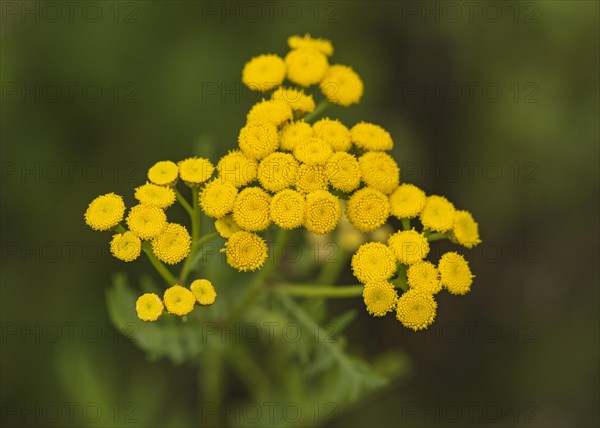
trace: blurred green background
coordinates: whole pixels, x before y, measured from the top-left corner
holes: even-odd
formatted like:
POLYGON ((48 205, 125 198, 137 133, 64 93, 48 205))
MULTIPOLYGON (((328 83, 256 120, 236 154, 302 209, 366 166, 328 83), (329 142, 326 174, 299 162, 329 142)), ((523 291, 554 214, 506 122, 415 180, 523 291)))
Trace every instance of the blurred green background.
MULTIPOLYGON (((381 124, 392 133, 403 180, 419 185, 429 193, 444 194, 459 207, 471 210, 479 223, 484 244, 467 254, 477 281, 467 297, 440 296, 437 323, 427 332, 415 334, 403 329, 391 315, 382 321, 368 316, 360 299, 332 302, 333 310, 358 307, 360 316, 352 323, 348 341, 367 359, 389 349, 405 349, 410 362, 410 375, 329 420, 329 426, 478 426, 491 423, 497 426, 583 427, 599 425, 599 300, 598 229, 599 5, 596 1, 455 2, 349 1, 219 2, 157 1, 41 2, 1 1, 1 161, 2 165, 1 368, 2 424, 80 426, 87 421, 96 426, 193 426, 199 398, 193 367, 151 361, 110 326, 104 298, 112 273, 125 268, 107 252, 108 237, 84 227, 83 211, 94 196, 112 191, 132 199, 132 188, 144 182, 146 169, 159 159, 181 159, 198 151, 215 159, 234 146, 248 107, 259 98, 240 87, 241 68, 250 57, 267 52, 285 54, 288 35, 309 33, 334 41, 334 62, 352 65, 363 78, 366 90, 362 104, 347 109, 333 108, 326 113, 351 125, 362 119, 381 124)), ((132 279, 151 268, 146 259, 126 268, 132 279)), ((348 268, 342 280, 353 281, 348 268)))

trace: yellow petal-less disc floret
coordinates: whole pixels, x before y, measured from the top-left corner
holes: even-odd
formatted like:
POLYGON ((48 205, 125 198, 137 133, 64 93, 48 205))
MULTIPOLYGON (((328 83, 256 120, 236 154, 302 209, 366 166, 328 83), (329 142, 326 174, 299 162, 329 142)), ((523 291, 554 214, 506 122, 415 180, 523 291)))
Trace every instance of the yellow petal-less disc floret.
POLYGON ((388 245, 393 251, 396 256, 397 260, 404 264, 410 265, 419 261, 425 258, 429 252, 430 248, 427 240, 423 234, 413 230, 409 230, 407 231, 399 231, 390 236, 388 240, 388 245))
POLYGON ((163 303, 159 296, 153 293, 145 293, 138 298, 136 302, 136 312, 139 319, 147 322, 151 321, 155 321, 162 315, 164 308, 163 303))
POLYGON ((99 196, 90 203, 84 215, 86 224, 94 230, 103 231, 109 230, 121 222, 123 218, 125 210, 125 205, 122 197, 113 193, 103 195, 99 196))
POLYGON ((271 154, 261 161, 258 170, 258 178, 263 188, 272 192, 277 192, 289 187, 295 182, 299 165, 295 158, 290 153, 276 152, 271 154))
POLYGON ((383 243, 375 242, 369 242, 360 246, 352 258, 351 264, 354 276, 362 283, 365 284, 386 281, 393 276, 396 271, 396 259, 391 249, 383 243))
POLYGON ((183 160, 179 162, 179 177, 189 186, 194 186, 196 187, 210 179, 214 171, 214 167, 208 159, 195 157, 183 160))
POLYGON ((389 133, 379 125, 365 122, 360 122, 352 127, 350 130, 352 142, 359 148, 370 151, 385 151, 393 149, 393 142, 389 133))
POLYGON ((397 293, 392 284, 386 281, 379 281, 377 282, 373 282, 366 284, 363 290, 363 299, 369 314, 375 317, 381 317, 394 309, 398 299, 397 293))
POLYGON ((280 145, 282 150, 293 151, 297 145, 314 137, 313 127, 309 124, 302 120, 290 123, 284 126, 280 132, 280 145))
POLYGON ((230 182, 236 187, 245 186, 257 178, 258 165, 257 161, 246 156, 242 151, 235 150, 222 157, 218 163, 217 168, 220 179, 230 182))
POLYGON ((362 232, 370 232, 375 230, 384 224, 387 220, 389 216, 389 204, 387 196, 375 189, 366 187, 357 191, 349 198, 347 206, 347 215, 349 220, 356 229, 362 232))
POLYGON ((305 194, 319 190, 327 190, 327 178, 326 178, 323 165, 313 165, 301 164, 298 170, 296 185, 296 189, 301 193, 305 194))
POLYGON ((110 245, 110 250, 113 256, 125 262, 130 262, 138 258, 141 252, 141 241, 139 237, 130 231, 126 231, 126 232, 115 234, 112 239, 110 245))
POLYGON ((315 136, 329 143, 334 151, 348 151, 351 147, 350 130, 338 120, 333 120, 328 118, 324 118, 316 122, 312 125, 315 136))
POLYGON ((167 217, 163 210, 155 206, 142 204, 139 204, 131 208, 126 220, 129 229, 140 238, 145 240, 153 238, 159 234, 163 230, 167 223, 167 217))
POLYGON ((315 108, 315 102, 312 95, 304 93, 304 91, 292 88, 280 87, 272 93, 271 99, 284 102, 294 111, 305 113, 312 112, 315 108))
POLYGON ((184 226, 174 223, 169 223, 159 235, 152 240, 152 249, 157 258, 167 264, 177 264, 187 257, 190 251, 191 245, 191 238, 188 231, 184 226))
POLYGON ((241 230, 241 228, 237 224, 233 218, 232 214, 228 214, 223 217, 219 218, 215 221, 215 228, 220 237, 227 239, 230 238, 232 234, 241 230))
POLYGON ((230 182, 220 179, 215 179, 208 183, 207 183, 200 193, 200 205, 204 213, 208 216, 214 218, 219 218, 224 216, 228 213, 232 211, 238 192, 237 188, 230 182))
POLYGON ((470 291, 473 276, 467 262, 462 255, 455 252, 446 252, 440 259, 438 266, 442 285, 452 294, 463 295, 470 291))
POLYGON ((279 138, 276 126, 271 123, 249 123, 241 129, 238 138, 239 147, 248 158, 256 160, 260 160, 277 150, 279 143, 279 138))
POLYGON ((190 289, 196 300, 199 304, 204 305, 210 305, 214 303, 216 299, 217 295, 216 291, 213 285, 209 280, 205 279, 198 279, 191 282, 190 289))
POLYGON ((285 63, 287 67, 287 79, 301 86, 306 87, 317 84, 325 77, 329 66, 327 58, 324 54, 309 48, 292 49, 285 57, 285 63))
POLYGON ((295 35, 288 37, 288 46, 292 49, 297 49, 306 48, 315 50, 327 56, 331 56, 333 53, 333 47, 332 43, 328 40, 319 38, 312 38, 308 33, 303 36, 295 35))
POLYGON ((182 316, 189 314, 194 308, 196 301, 194 294, 188 289, 180 285, 175 285, 165 290, 163 298, 164 304, 168 312, 175 315, 182 316))
POLYGON ((341 207, 339 199, 335 196, 328 192, 323 190, 318 190, 307 195, 306 200, 306 206, 304 226, 310 231, 319 235, 322 235, 333 231, 339 222, 341 215, 341 207))
POLYGON ((406 218, 413 218, 420 214, 425 204, 426 198, 425 192, 424 192, 416 186, 411 184, 402 184, 394 190, 390 196, 390 213, 399 219, 406 218))
POLYGON ((249 231, 261 231, 266 229, 271 224, 270 213, 270 208, 271 196, 259 187, 248 187, 239 192, 236 198, 233 209, 233 218, 238 225, 243 229, 249 231))
POLYGON ((407 273, 407 281, 411 288, 412 289, 416 289, 431 294, 437 294, 442 288, 439 271, 430 261, 419 261, 409 266, 407 273))
POLYGON ((270 209, 270 215, 273 223, 282 228, 287 230, 299 227, 303 224, 305 215, 305 196, 294 190, 286 189, 275 194, 271 200, 270 209))
POLYGON ((326 162, 324 171, 325 175, 329 182, 334 188, 347 193, 351 192, 357 188, 360 184, 362 177, 358 160, 351 154, 344 152, 336 152, 326 162))
POLYGON ((224 251, 226 255, 227 263, 232 267, 240 271, 253 271, 261 268, 267 259, 268 255, 268 248, 265 241, 259 236, 253 233, 245 231, 240 231, 232 235, 226 243, 224 251))
POLYGON ((406 327, 415 331, 427 328, 428 326, 432 324, 435 318, 437 307, 437 303, 432 295, 418 290, 408 290, 398 299, 396 311, 396 318, 406 327))
POLYGON ((178 165, 171 161, 159 161, 151 167, 148 171, 147 176, 150 181, 155 184, 160 185, 165 185, 170 186, 174 185, 177 181, 178 177, 178 165))
POLYGON ((253 58, 245 64, 242 73, 242 80, 245 85, 252 90, 264 92, 279 86, 284 80, 286 72, 286 67, 282 58, 274 54, 265 54, 253 58))
POLYGON ((462 211, 456 211, 454 220, 453 235, 458 243, 468 248, 471 248, 481 242, 478 229, 478 225, 468 211, 462 211))
POLYGON ((136 188, 134 196, 141 204, 148 205, 152 205, 162 209, 164 209, 170 206, 174 203, 176 198, 175 193, 171 187, 161 186, 151 183, 147 183, 136 188))
POLYGON ((367 185, 388 195, 398 187, 400 170, 396 162, 391 156, 386 153, 380 152, 367 152, 359 158, 359 162, 363 180, 367 185))
POLYGON ((276 126, 278 126, 287 121, 293 119, 293 113, 291 107, 286 102, 278 100, 262 100, 254 105, 247 114, 247 123, 270 123, 276 126))
POLYGON ((330 144, 318 138, 312 138, 298 144, 293 151, 295 158, 307 165, 322 165, 326 163, 329 158, 334 154, 330 144))
POLYGON ((330 103, 346 106, 359 103, 364 91, 364 86, 362 81, 358 74, 350 67, 343 65, 331 65, 320 84, 320 89, 330 103))
POLYGON ((432 195, 426 198, 425 204, 420 216, 421 222, 425 228, 438 232, 445 232, 453 228, 456 211, 453 204, 446 199, 444 196, 432 195))

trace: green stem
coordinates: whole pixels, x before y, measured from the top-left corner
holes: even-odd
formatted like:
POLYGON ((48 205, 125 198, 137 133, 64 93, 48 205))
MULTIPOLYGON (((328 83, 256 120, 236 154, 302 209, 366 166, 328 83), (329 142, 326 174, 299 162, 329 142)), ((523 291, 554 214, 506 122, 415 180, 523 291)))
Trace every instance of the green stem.
POLYGON ((142 249, 154 267, 163 278, 167 284, 167 285, 171 286, 177 284, 177 280, 160 260, 158 260, 152 251, 150 245, 147 241, 142 243, 142 249))
POLYGON ((321 101, 323 102, 319 103, 313 111, 305 116, 304 117, 304 121, 308 123, 314 120, 331 105, 326 101, 321 101))
POLYGON ((217 346, 213 346, 205 351, 203 359, 197 370, 197 377, 199 397, 198 409, 199 413, 200 426, 204 426, 217 428, 223 426, 223 421, 222 417, 223 413, 221 408, 224 394, 223 369, 223 359, 220 351, 217 346))
MULTIPOLYGON (((189 203, 187 201, 175 187, 174 189, 175 193, 178 201, 188 213, 191 216, 193 216, 193 210, 189 203)), ((194 194, 198 193, 193 188, 194 194)))
POLYGON ((447 235, 444 233, 432 233, 427 236, 427 240, 430 242, 442 240, 447 239, 449 239, 448 235, 447 235))
POLYGON ((410 230, 411 228, 410 219, 406 218, 403 218, 401 219, 403 230, 410 230))
POLYGON ((264 284, 265 280, 270 276, 273 270, 279 262, 290 235, 289 231, 284 229, 279 229, 278 233, 274 242, 274 247, 272 256, 258 273, 254 277, 247 290, 246 293, 239 302, 231 311, 228 322, 235 322, 246 308, 255 300, 264 284))
POLYGON ((361 296, 363 292, 364 286, 360 284, 359 285, 333 286, 325 285, 303 284, 281 283, 273 288, 278 292, 291 296, 300 297, 323 298, 348 298, 361 296))
POLYGON ((196 189, 192 188, 193 204, 190 214, 192 243, 191 248, 180 273, 180 279, 181 283, 185 283, 189 274, 192 265, 192 261, 195 257, 195 254, 200 242, 199 238, 200 232, 200 223, 199 200, 199 194, 196 189))

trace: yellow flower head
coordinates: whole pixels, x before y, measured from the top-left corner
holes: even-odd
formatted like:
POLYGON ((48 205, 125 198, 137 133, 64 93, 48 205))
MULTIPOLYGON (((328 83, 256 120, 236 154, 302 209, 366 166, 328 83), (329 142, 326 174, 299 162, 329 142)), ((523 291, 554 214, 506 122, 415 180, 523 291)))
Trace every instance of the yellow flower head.
POLYGON ((277 150, 279 143, 279 138, 276 126, 271 123, 249 123, 241 129, 238 138, 239 147, 248 158, 256 160, 260 160, 277 150))
POLYGON ((418 290, 408 290, 398 299, 396 313, 397 318, 405 327, 413 329, 415 331, 426 328, 433 323, 436 314, 437 304, 432 295, 418 290))
POLYGON ((273 223, 282 228, 287 230, 299 227, 303 224, 305 215, 305 197, 299 192, 290 189, 286 189, 275 194, 271 200, 270 209, 270 215, 273 223))
POLYGON ((286 67, 282 58, 274 54, 265 54, 253 58, 245 64, 242 73, 242 80, 245 85, 252 90, 257 90, 263 92, 274 88, 280 85, 284 80, 286 72, 286 67))
POLYGON ((238 150, 235 150, 222 157, 218 163, 217 168, 220 179, 230 182, 236 187, 245 186, 257 178, 258 165, 257 161, 248 157, 242 152, 238 150))
POLYGON ((381 317, 394 309, 398 300, 398 295, 392 284, 386 281, 380 281, 376 282, 373 282, 366 284, 363 290, 363 297, 368 313, 375 317, 381 317))
POLYGON ((230 238, 232 234, 241 230, 241 228, 237 224, 233 218, 232 214, 228 214, 223 217, 219 218, 215 221, 215 228, 218 234, 222 237, 226 239, 230 238))
POLYGON ((323 190, 318 190, 308 194, 306 198, 306 208, 304 225, 307 230, 320 235, 328 233, 334 230, 338 223, 341 216, 341 208, 339 199, 335 196, 328 192, 323 190))
POLYGON ((109 193, 95 198, 89 205, 84 215, 86 224, 94 230, 103 231, 109 230, 121 222, 123 218, 125 210, 125 205, 122 197, 113 193, 109 193))
POLYGON ((370 151, 385 151, 393 149, 393 142, 389 133, 384 129, 378 125, 372 124, 373 123, 360 122, 352 127, 350 130, 352 142, 358 147, 370 151))
POLYGON ((359 158, 359 162, 363 180, 367 185, 388 195, 396 188, 398 187, 400 170, 396 162, 391 156, 386 153, 380 152, 367 152, 359 158))
POLYGON ((135 198, 142 204, 155 206, 164 209, 172 205, 175 201, 175 193, 171 187, 161 186, 151 183, 147 183, 141 186, 140 186, 135 189, 135 198))
POLYGON ((164 307, 163 303, 159 296, 153 293, 146 293, 139 297, 136 302, 136 310, 138 318, 143 321, 155 321, 163 314, 164 307))
POLYGON ((224 251, 229 265, 239 271, 253 271, 261 268, 267 259, 268 255, 268 249, 265 241, 259 235, 245 231, 241 231, 233 234, 226 243, 224 251))
POLYGON ((315 108, 315 102, 312 95, 304 93, 304 91, 292 88, 288 88, 280 87, 272 93, 271 99, 284 102, 294 111, 305 113, 312 112, 315 108))
POLYGON ((301 86, 306 87, 317 84, 325 77, 329 66, 327 58, 325 55, 315 50, 307 48, 292 49, 285 57, 285 63, 287 67, 287 76, 288 80, 301 86))
POLYGON ((333 120, 328 118, 324 118, 316 122, 312 125, 315 136, 329 143, 334 151, 348 151, 351 147, 350 130, 338 120, 333 120))
POLYGON ((214 218, 219 218, 224 216, 232 210, 238 193, 237 189, 231 182, 219 179, 215 179, 206 184, 200 194, 200 205, 204 213, 208 216, 214 218))
POLYGON ((326 178, 323 165, 314 165, 300 164, 298 171, 296 184, 296 189, 301 193, 305 194, 320 190, 327 190, 327 178, 326 178))
POLYGON ((429 243, 422 233, 420 233, 414 230, 409 230, 407 231, 399 231, 389 237, 388 244, 396 256, 397 260, 404 264, 409 265, 420 261, 426 257, 430 250, 429 243))
POLYGON ((396 271, 396 260, 394 254, 390 248, 383 243, 375 242, 369 242, 360 246, 352 258, 351 264, 354 276, 363 284, 373 283, 387 280, 393 276, 396 271))
POLYGON ((205 279, 197 279, 192 282, 190 286, 191 291, 195 298, 198 303, 202 305, 210 305, 214 303, 216 299, 217 295, 216 291, 213 285, 209 280, 205 279))
POLYGON ((367 187, 357 191, 349 198, 347 208, 347 215, 349 220, 356 229, 362 232, 371 232, 383 225, 387 220, 389 216, 389 204, 388 199, 384 194, 377 190, 367 187))
POLYGON ((313 129, 310 124, 309 124, 301 120, 287 124, 280 132, 281 148, 282 150, 293 151, 297 145, 312 138, 314 136, 313 129))
POLYGON ((330 144, 318 138, 312 138, 297 144, 294 150, 294 156, 300 161, 308 165, 322 165, 326 163, 328 159, 332 156, 333 152, 330 144))
POLYGON ((139 237, 130 231, 127 231, 123 233, 115 234, 112 239, 110 245, 110 250, 114 257, 125 262, 130 262, 138 258, 141 252, 141 241, 139 237))
POLYGON ((184 226, 174 223, 169 223, 159 235, 152 240, 152 250, 158 259, 168 264, 176 264, 178 263, 188 256, 191 246, 191 238, 187 230, 184 226))
POLYGON ((425 204, 426 198, 425 192, 424 192, 416 186, 411 184, 402 184, 395 189, 390 196, 390 212, 399 219, 406 218, 413 218, 420 214, 425 204))
POLYGON ((416 289, 431 294, 435 294, 439 292, 442 286, 438 269, 429 261, 419 261, 409 266, 407 273, 407 281, 411 288, 412 289, 416 289))
POLYGON ((276 126, 278 126, 287 121, 293 119, 293 113, 291 107, 286 102, 278 100, 262 100, 261 102, 257 103, 252 107, 247 115, 247 123, 270 123, 276 126))
POLYGON ((249 231, 261 231, 267 228, 271 223, 270 214, 269 216, 271 197, 269 194, 259 187, 248 187, 239 192, 235 200, 233 211, 233 217, 236 223, 243 229, 249 231))
POLYGON ((468 248, 471 248, 481 242, 478 229, 478 225, 468 211, 456 211, 455 217, 454 219, 453 234, 458 243, 468 248))
POLYGON ((420 216, 421 222, 425 228, 438 232, 445 232, 453 228, 456 211, 453 204, 444 197, 442 196, 432 195, 426 198, 425 204, 420 216))
POLYGON ((159 161, 151 167, 148 171, 147 176, 150 181, 155 184, 160 185, 166 185, 171 186, 175 184, 177 180, 178 176, 178 165, 171 161, 159 161))
POLYGON ((189 186, 198 186, 208 180, 212 175, 214 171, 214 168, 211 162, 207 159, 194 157, 195 158, 189 158, 179 162, 179 174, 182 180, 189 186))
POLYGON ((139 204, 131 208, 126 220, 129 229, 141 239, 151 239, 158 235, 165 227, 167 223, 167 217, 163 210, 155 206, 142 204, 139 204))
POLYGON ((302 36, 297 35, 293 35, 288 38, 288 46, 292 49, 299 49, 306 48, 315 50, 327 56, 331 56, 333 53, 333 47, 332 43, 328 40, 319 38, 313 38, 308 34, 302 36))
POLYGON ((358 74, 350 67, 343 65, 332 65, 323 79, 320 83, 320 90, 330 103, 346 106, 359 103, 364 91, 364 86, 362 81, 358 74))
POLYGON ((175 285, 165 290, 163 298, 164 304, 168 312, 175 315, 182 316, 189 314, 194 308, 196 301, 194 294, 188 289, 180 285, 175 285))
POLYGON ((467 262, 462 255, 455 252, 446 252, 440 259, 438 266, 442 284, 450 293, 458 295, 463 295, 470 291, 473 276, 467 262))
POLYGON ((324 168, 325 175, 329 182, 334 188, 347 193, 351 192, 357 188, 360 184, 362 175, 361 174, 359 163, 355 157, 355 156, 345 152, 335 152, 328 160, 324 168))
POLYGON ((263 188, 272 192, 277 192, 289 187, 295 182, 299 165, 295 158, 290 153, 276 152, 271 154, 261 161, 258 170, 258 178, 263 188))

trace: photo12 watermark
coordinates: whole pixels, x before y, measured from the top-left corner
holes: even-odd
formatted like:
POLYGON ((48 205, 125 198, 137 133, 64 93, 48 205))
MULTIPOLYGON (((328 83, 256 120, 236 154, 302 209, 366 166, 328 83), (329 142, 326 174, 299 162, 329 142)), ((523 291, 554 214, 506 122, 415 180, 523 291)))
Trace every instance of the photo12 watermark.
POLYGON ((64 1, 4 1, 0 2, 1 24, 94 24, 103 23, 134 24, 140 23, 141 7, 144 2, 132 1, 79 1, 68 0, 64 1))

